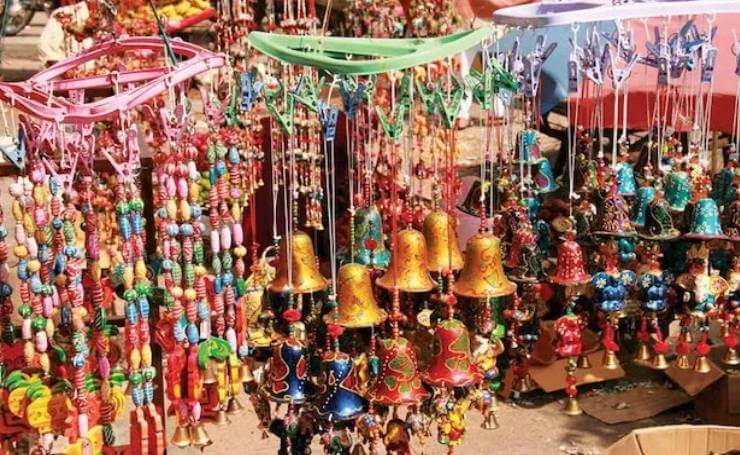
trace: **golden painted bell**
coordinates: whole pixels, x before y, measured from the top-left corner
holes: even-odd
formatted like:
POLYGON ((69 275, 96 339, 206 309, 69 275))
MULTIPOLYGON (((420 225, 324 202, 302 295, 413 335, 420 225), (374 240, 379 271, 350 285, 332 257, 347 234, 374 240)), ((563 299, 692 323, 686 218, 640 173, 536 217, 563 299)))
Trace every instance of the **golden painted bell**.
POLYGON ((728 347, 722 359, 722 363, 729 365, 736 365, 740 364, 740 358, 735 347, 728 347))
POLYGON ((676 368, 681 369, 689 369, 691 368, 691 364, 690 364, 688 355, 684 354, 679 354, 675 360, 675 364, 676 368))
POLYGON ((186 426, 177 425, 176 429, 171 439, 172 444, 179 448, 183 448, 188 447, 191 443, 190 435, 186 426))
POLYGON ((429 213, 426 217, 423 224, 423 232, 427 245, 427 262, 428 270, 432 272, 445 272, 451 270, 455 271, 460 270, 463 266, 463 257, 458 245, 457 236, 453 222, 449 214, 442 210, 437 209, 429 213))
MULTIPOLYGON (((292 235, 292 288, 294 293, 299 294, 321 291, 328 286, 328 282, 320 273, 311 239, 305 232, 295 231, 292 235)), ((284 293, 291 289, 291 283, 288 276, 287 240, 283 238, 280 244, 279 260, 275 277, 269 286, 270 291, 278 293, 284 293)))
POLYGON ((474 235, 466 243, 466 263, 459 277, 455 282, 454 293, 462 297, 477 298, 498 297, 512 294, 516 289, 516 284, 512 283, 506 276, 503 269, 500 244, 500 239, 490 234, 483 234, 479 233, 474 235))
MULTIPOLYGON (((335 322, 343 327, 352 328, 372 327, 382 323, 386 320, 387 314, 383 309, 379 308, 373 292, 370 273, 369 269, 363 265, 355 263, 343 265, 338 271, 337 284, 337 298, 339 319, 335 322)), ((331 322, 331 314, 324 317, 327 322, 331 322)))
POLYGON ((651 365, 653 369, 662 370, 669 368, 669 364, 666 359, 665 355, 662 353, 656 353, 656 354, 653 358, 652 363, 651 365))
POLYGON ((197 424, 189 427, 189 434, 192 445, 196 447, 205 447, 211 445, 212 441, 205 429, 202 423, 197 424))
POLYGON ((576 397, 569 397, 567 400, 563 410, 563 413, 570 416, 575 416, 579 415, 583 413, 583 411, 576 397))
POLYGON ((697 356, 693 368, 694 372, 704 374, 711 372, 711 366, 706 356, 699 355, 701 356, 697 356))
POLYGON ((398 233, 397 242, 392 252, 391 262, 388 269, 384 275, 376 281, 377 285, 388 290, 392 290, 396 284, 400 291, 414 293, 428 292, 437 285, 428 274, 426 241, 423 234, 417 230, 411 229, 405 229, 398 233))

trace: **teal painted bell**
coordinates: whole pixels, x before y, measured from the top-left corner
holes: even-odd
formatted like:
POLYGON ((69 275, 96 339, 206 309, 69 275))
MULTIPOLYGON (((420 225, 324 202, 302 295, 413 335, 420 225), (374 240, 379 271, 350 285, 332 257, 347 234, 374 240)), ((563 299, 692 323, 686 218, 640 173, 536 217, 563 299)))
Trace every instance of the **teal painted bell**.
POLYGON ((530 129, 525 129, 520 132, 518 145, 520 150, 519 156, 521 161, 536 163, 543 159, 536 130, 530 129))
POLYGON ((703 198, 696 202, 693 210, 690 231, 683 237, 704 240, 717 239, 723 239, 727 238, 724 234, 721 228, 719 210, 716 201, 710 198, 703 198))
POLYGON ((655 188, 651 186, 645 186, 639 188, 637 191, 637 196, 633 206, 631 216, 630 218, 634 226, 639 227, 644 226, 647 212, 650 202, 654 199, 656 192, 655 188))
POLYGON ((622 162, 617 164, 617 170, 616 174, 617 184, 617 192, 622 196, 634 196, 636 192, 637 186, 635 178, 633 166, 628 162, 622 162))
POLYGON ((638 228, 640 236, 645 239, 661 241, 674 239, 680 235, 680 231, 674 227, 672 218, 668 202, 663 196, 662 192, 658 191, 654 195, 653 199, 649 204, 647 208, 643 225, 638 228))
POLYGON ((686 206, 691 199, 692 195, 692 184, 688 174, 683 171, 672 171, 666 176, 665 195, 671 210, 680 212, 684 211, 686 206))
POLYGON ((729 207, 737 198, 737 192, 734 184, 735 174, 734 168, 726 167, 716 174, 713 180, 712 185, 711 198, 715 200, 719 207, 729 207))
POLYGON ((389 264, 391 255, 389 250, 385 246, 382 228, 382 222, 380 213, 375 206, 358 208, 355 213, 354 223, 355 239, 354 258, 350 258, 350 252, 348 247, 344 250, 343 258, 348 262, 355 262, 373 268, 385 269, 389 264))
POLYGON ((557 190, 559 186, 555 181, 550 163, 548 159, 543 159, 533 165, 533 180, 535 184, 536 190, 539 194, 551 193, 557 190))

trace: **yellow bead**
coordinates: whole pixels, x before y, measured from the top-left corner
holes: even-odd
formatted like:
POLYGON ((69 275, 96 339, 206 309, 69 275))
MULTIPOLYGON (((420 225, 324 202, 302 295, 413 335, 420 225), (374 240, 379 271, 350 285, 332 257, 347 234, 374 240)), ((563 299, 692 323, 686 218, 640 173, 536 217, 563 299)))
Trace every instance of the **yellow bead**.
POLYGON ((146 266, 143 260, 141 258, 136 261, 135 266, 135 275, 137 279, 138 280, 142 280, 146 278, 147 272, 146 266))
POLYGON ((166 206, 166 210, 168 218, 173 219, 173 220, 177 218, 177 206, 175 200, 171 199, 167 201, 166 206))
POLYGON ((181 218, 182 220, 188 222, 191 218, 191 211, 190 204, 185 200, 181 200, 180 203, 180 212, 181 218))
POLYGON ((28 250, 25 245, 16 245, 14 248, 14 255, 20 259, 25 258, 28 254, 28 250))
POLYGON ((129 359, 130 363, 130 368, 134 370, 136 370, 140 368, 141 359, 141 355, 138 349, 132 349, 129 359))
POLYGON ((28 271, 32 273, 36 273, 40 270, 41 264, 38 260, 34 259, 30 260, 29 260, 27 265, 28 271))
POLYGON ((176 287, 178 286, 171 288, 170 292, 173 297, 177 299, 181 298, 183 294, 183 291, 181 287, 176 287))
POLYGON ((189 288, 184 291, 184 295, 185 299, 189 301, 193 301, 196 299, 197 295, 195 290, 191 288, 189 288))

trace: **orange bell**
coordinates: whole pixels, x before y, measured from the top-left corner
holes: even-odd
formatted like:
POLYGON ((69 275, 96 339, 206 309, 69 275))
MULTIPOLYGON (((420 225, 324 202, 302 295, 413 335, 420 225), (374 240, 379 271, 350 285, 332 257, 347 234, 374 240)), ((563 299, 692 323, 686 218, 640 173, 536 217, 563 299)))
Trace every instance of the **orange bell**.
POLYGON ((406 338, 400 337, 396 339, 385 339, 380 342, 380 349, 379 356, 381 368, 380 372, 368 394, 371 401, 388 406, 392 406, 404 404, 417 404, 427 398, 429 393, 424 387, 417 370, 417 365, 413 346, 406 338))
POLYGON ((466 242, 466 263, 454 287, 454 293, 462 297, 477 298, 498 297, 512 294, 516 289, 516 285, 508 280, 503 270, 500 243, 498 238, 490 234, 479 233, 474 235, 466 242))
MULTIPOLYGON (((298 294, 309 293, 324 290, 328 285, 328 281, 320 274, 311 239, 304 231, 294 231, 292 237, 292 287, 294 293, 298 294)), ((280 252, 276 275, 269 286, 270 292, 283 293, 289 291, 291 287, 288 276, 288 262, 287 243, 284 237, 280 244, 280 252)))
POLYGON ((427 371, 422 375, 425 381, 435 386, 463 387, 477 383, 483 378, 480 370, 475 364, 471 354, 469 333, 466 327, 461 321, 454 319, 446 319, 439 322, 435 332, 432 348, 432 354, 427 371))
POLYGON ((440 209, 436 209, 428 214, 424 221, 423 228, 423 232, 427 245, 427 264, 429 272, 438 272, 443 273, 450 270, 457 271, 463 267, 463 257, 458 245, 457 236, 453 221, 448 213, 440 209))
POLYGON ((586 271, 581 247, 574 239, 574 234, 570 231, 566 236, 565 240, 559 245, 558 250, 556 270, 554 274, 550 275, 550 281, 563 286, 573 286, 587 283, 591 280, 591 276, 586 271))
MULTIPOLYGON (((338 270, 337 285, 337 298, 339 318, 336 323, 344 327, 353 328, 371 327, 380 324, 386 320, 387 314, 384 310, 378 307, 372 288, 370 272, 368 268, 361 264, 351 263, 343 266, 338 270)), ((327 323, 331 322, 331 314, 324 316, 327 323)))
POLYGON ((413 229, 406 229, 398 233, 397 244, 393 247, 391 262, 386 273, 376 281, 376 285, 391 291, 396 283, 400 291, 414 293, 428 292, 437 286, 428 273, 426 244, 424 236, 421 232, 413 229), (394 272, 397 276, 394 281, 394 272))

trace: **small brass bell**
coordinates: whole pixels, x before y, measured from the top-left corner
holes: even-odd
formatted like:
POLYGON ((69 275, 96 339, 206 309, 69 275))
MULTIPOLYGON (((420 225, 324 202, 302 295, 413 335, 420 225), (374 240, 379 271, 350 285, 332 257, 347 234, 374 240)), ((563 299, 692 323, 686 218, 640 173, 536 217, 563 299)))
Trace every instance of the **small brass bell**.
POLYGON ((516 285, 510 281, 505 275, 502 262, 500 240, 493 235, 480 233, 472 236, 466 243, 466 262, 459 278, 455 281, 454 292, 459 296, 473 298, 499 297, 512 294, 516 289, 516 285))
POLYGON ((688 355, 684 354, 679 354, 675 360, 675 364, 676 368, 681 369, 690 369, 691 367, 688 355))
POLYGON ((576 397, 568 397, 565 405, 563 409, 563 413, 570 416, 575 416, 579 415, 583 413, 583 411, 576 397))
POLYGON ((250 367, 246 363, 242 363, 240 369, 240 381, 243 383, 247 383, 255 381, 255 378, 250 367))
POLYGON ((728 365, 736 365, 740 364, 740 358, 735 347, 728 347, 722 359, 722 362, 728 365))
POLYGON ((229 424, 230 420, 227 415, 225 411, 221 408, 219 408, 217 412, 214 420, 214 424, 218 426, 224 426, 229 424))
POLYGON ((689 344, 693 344, 694 340, 694 338, 693 334, 691 330, 686 330, 688 331, 684 332, 684 341, 689 344))
POLYGON ((497 420, 495 412, 489 410, 486 414, 483 423, 481 424, 481 428, 489 430, 497 429, 499 428, 499 424, 497 420))
POLYGON ((196 447, 201 448, 206 447, 212 444, 212 441, 207 433, 203 424, 199 423, 194 426, 190 426, 189 428, 191 444, 196 447))
POLYGON ((662 353, 656 353, 652 360, 651 368, 658 370, 665 370, 670 366, 666 359, 665 355, 662 353))
POLYGON ((649 348, 647 344, 643 342, 642 341, 639 345, 637 353, 634 360, 646 362, 651 360, 652 357, 649 348))
POLYGON ((700 356, 697 356, 693 367, 694 372, 704 374, 711 372, 711 367, 709 361, 706 356, 700 356))
POLYGON ((377 285, 387 290, 392 290, 396 284, 401 292, 420 293, 427 292, 435 288, 436 284, 428 274, 426 242, 422 233, 413 229, 405 229, 398 233, 397 242, 393 247, 391 262, 386 273, 376 281, 377 285))
POLYGON ((226 413, 230 415, 234 415, 238 414, 243 411, 244 407, 237 398, 233 397, 229 400, 226 413))
POLYGON ((526 393, 534 389, 534 386, 531 378, 528 374, 519 378, 514 388, 517 392, 526 393))
POLYGON ((280 244, 280 255, 275 277, 269 286, 270 291, 280 293, 288 291, 292 287, 294 293, 301 294, 315 292, 325 289, 328 285, 328 281, 320 273, 311 238, 305 232, 295 231, 292 235, 292 284, 288 278, 287 240, 283 239, 280 244))
MULTIPOLYGON (((384 322, 388 314, 382 309, 378 305, 373 292, 370 272, 368 268, 359 264, 351 263, 342 266, 338 271, 337 282, 337 298, 339 319, 335 322, 343 327, 354 328, 372 327, 384 322)), ((332 322, 330 314, 324 318, 327 323, 332 322)))
POLYGON ((592 365, 589 358, 587 354, 583 354, 578 357, 577 362, 577 368, 582 369, 589 369, 593 366, 592 365))
POLYGON ((615 352, 607 349, 604 353, 602 360, 602 366, 607 369, 611 370, 618 369, 620 365, 620 363, 617 357, 615 352))
POLYGON ((424 220, 423 229, 423 233, 427 246, 427 264, 429 272, 445 272, 451 270, 455 271, 460 270, 463 266, 463 257, 458 245, 457 237, 453 221, 447 212, 438 209, 429 213, 424 220))
POLYGON ((203 379, 203 384, 213 384, 217 382, 216 367, 213 361, 209 361, 204 372, 203 379))
POLYGON ((191 439, 189 434, 188 427, 181 425, 177 425, 177 426, 171 440, 172 444, 179 448, 183 448, 187 447, 191 445, 191 439))

